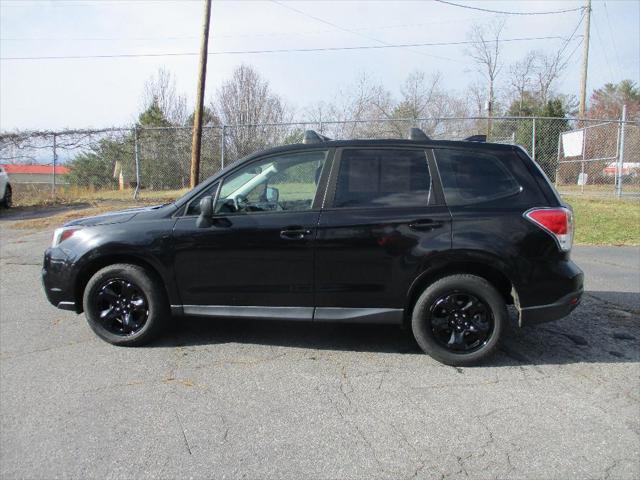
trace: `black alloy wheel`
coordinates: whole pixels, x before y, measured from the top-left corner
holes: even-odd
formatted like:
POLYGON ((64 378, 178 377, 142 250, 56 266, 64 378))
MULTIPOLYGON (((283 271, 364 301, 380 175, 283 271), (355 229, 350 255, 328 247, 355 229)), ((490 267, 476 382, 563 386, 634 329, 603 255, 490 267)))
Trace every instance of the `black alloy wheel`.
POLYGON ((148 301, 141 289, 133 283, 127 280, 119 278, 114 278, 106 281, 98 287, 93 299, 95 309, 99 314, 99 320, 105 330, 112 334, 120 336, 131 336, 140 331, 146 323, 149 315, 148 301))
POLYGON ((470 274, 454 274, 442 278, 430 284, 418 298, 413 307, 411 318, 412 331, 417 342, 423 351, 444 364, 456 366, 469 366, 476 365, 487 358, 495 352, 509 319, 505 298, 491 283, 484 278, 470 274))
POLYGON ((476 296, 466 292, 454 291, 440 296, 432 305, 429 314, 429 321, 433 336, 439 345, 454 353, 470 353, 478 350, 485 345, 493 332, 494 324, 493 316, 490 309, 485 302, 476 296))

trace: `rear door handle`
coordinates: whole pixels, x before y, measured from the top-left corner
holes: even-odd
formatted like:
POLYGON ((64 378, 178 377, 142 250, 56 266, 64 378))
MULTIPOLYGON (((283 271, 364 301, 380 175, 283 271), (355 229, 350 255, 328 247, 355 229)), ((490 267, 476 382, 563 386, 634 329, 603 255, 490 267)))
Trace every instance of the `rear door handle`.
POLYGON ((301 240, 312 233, 311 230, 297 227, 284 228, 280 233, 280 238, 287 240, 301 240))
POLYGON ((442 221, 426 220, 417 220, 409 223, 409 227, 413 230, 422 231, 426 231, 441 227, 444 223, 442 221))

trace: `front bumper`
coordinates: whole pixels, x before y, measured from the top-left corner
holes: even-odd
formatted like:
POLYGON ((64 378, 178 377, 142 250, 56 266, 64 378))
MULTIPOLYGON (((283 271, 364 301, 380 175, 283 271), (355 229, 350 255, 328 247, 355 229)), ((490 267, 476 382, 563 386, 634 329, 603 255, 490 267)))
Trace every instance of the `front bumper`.
POLYGON ((74 281, 72 277, 69 258, 59 249, 52 249, 50 248, 45 251, 41 278, 44 291, 49 302, 57 308, 79 312, 80 310, 76 303, 73 289, 74 281))

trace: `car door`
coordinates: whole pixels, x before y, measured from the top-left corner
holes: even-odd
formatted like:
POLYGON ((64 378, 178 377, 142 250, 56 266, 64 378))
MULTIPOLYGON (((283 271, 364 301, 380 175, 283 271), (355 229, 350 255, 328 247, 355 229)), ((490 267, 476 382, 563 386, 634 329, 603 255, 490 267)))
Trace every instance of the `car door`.
POLYGON ((410 285, 426 267, 434 256, 451 247, 451 217, 443 201, 441 188, 431 171, 437 169, 430 153, 430 160, 425 149, 397 147, 393 148, 345 148, 337 151, 328 190, 327 201, 319 222, 316 245, 316 320, 353 320, 359 318, 369 321, 400 321, 410 285))
POLYGON ((217 192, 211 227, 197 228, 197 215, 186 215, 177 221, 174 230, 175 271, 177 284, 186 314, 291 318, 311 320, 314 306, 313 275, 313 248, 319 214, 320 200, 323 196, 328 173, 325 167, 329 160, 329 149, 319 149, 278 154, 262 158, 242 165, 232 171, 223 179, 217 192))

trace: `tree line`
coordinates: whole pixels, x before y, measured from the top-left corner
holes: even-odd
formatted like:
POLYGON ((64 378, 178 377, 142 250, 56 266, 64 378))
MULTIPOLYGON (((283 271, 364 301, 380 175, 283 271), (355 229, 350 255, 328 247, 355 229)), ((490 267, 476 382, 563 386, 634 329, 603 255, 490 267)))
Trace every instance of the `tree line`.
MULTIPOLYGON (((474 25, 468 34, 470 43, 465 53, 476 70, 476 79, 463 92, 449 91, 441 73, 416 70, 408 75, 396 94, 364 74, 335 94, 332 101, 317 103, 297 111, 282 97, 273 91, 268 81, 253 67, 245 64, 238 66, 207 103, 203 117, 202 176, 207 177, 221 167, 221 126, 225 125, 225 163, 269 146, 301 141, 303 128, 272 125, 292 122, 297 118, 323 125, 323 133, 339 138, 403 137, 413 120, 428 119, 419 125, 430 137, 455 138, 468 133, 486 133, 490 141, 514 141, 531 151, 533 144, 531 121, 507 122, 493 121, 492 117, 552 117, 558 120, 538 120, 536 126, 536 160, 548 171, 554 171, 559 132, 570 129, 569 118, 576 115, 577 97, 557 92, 555 86, 568 66, 567 43, 554 52, 529 51, 522 58, 508 65, 504 63, 501 39, 505 21, 498 19, 485 25, 474 25), (469 118, 466 122, 446 121, 450 117, 469 118), (363 122, 329 124, 325 122, 348 120, 363 122)), ((158 189, 184 188, 188 185, 192 115, 187 105, 186 96, 177 91, 175 79, 167 69, 161 69, 144 84, 141 109, 135 127, 138 131, 117 139, 103 138, 88 151, 75 156, 69 163, 71 183, 84 186, 115 186, 122 177, 127 185, 133 185, 136 179, 134 157, 138 155, 143 187, 158 189)), ((619 118, 623 104, 627 104, 627 118, 640 121, 640 88, 628 79, 616 84, 609 83, 593 91, 587 113, 589 118, 619 118)))

